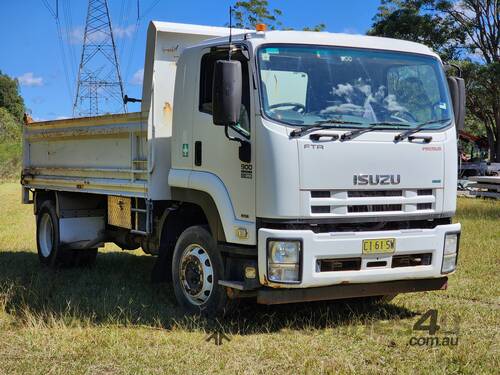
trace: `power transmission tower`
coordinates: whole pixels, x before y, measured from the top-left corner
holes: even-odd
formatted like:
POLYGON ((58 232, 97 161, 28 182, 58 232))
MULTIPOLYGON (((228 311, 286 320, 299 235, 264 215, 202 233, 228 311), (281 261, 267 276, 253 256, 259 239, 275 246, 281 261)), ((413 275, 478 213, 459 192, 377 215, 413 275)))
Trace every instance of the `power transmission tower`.
POLYGON ((80 65, 79 69, 76 95, 73 107, 73 116, 96 116, 101 114, 127 112, 126 106, 123 101, 123 85, 120 73, 107 0, 89 0, 80 65))

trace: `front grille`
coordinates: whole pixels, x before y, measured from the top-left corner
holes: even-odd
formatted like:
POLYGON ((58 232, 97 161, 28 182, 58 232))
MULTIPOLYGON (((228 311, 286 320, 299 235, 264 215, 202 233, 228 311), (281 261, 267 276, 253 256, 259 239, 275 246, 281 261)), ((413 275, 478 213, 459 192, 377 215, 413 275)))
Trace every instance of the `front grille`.
POLYGON ((427 214, 434 211, 436 207, 438 190, 430 188, 410 189, 398 189, 390 188, 386 189, 376 188, 369 189, 347 190, 306 190, 302 191, 303 212, 304 216, 325 217, 340 217, 344 216, 353 217, 359 216, 364 218, 377 215, 381 218, 385 216, 401 215, 414 213, 421 214, 427 214))
POLYGON ((392 261, 392 268, 408 267, 421 266, 430 265, 432 262, 432 253, 425 253, 421 254, 399 255, 393 256, 392 261))
POLYGON ((330 206, 312 206, 311 208, 311 212, 315 214, 326 213, 330 213, 330 206))
POLYGON ((433 229, 439 225, 446 225, 451 224, 451 218, 443 218, 427 220, 403 220, 383 221, 383 218, 377 217, 367 219, 372 221, 346 223, 332 223, 326 222, 331 219, 305 219, 301 221, 293 220, 258 219, 258 228, 264 228, 282 230, 310 230, 316 233, 347 232, 366 232, 386 230, 433 229))
POLYGON ((417 210, 423 210, 432 209, 432 203, 418 203, 417 206, 417 210))
POLYGON ((314 191, 311 191, 311 197, 314 198, 330 198, 331 196, 331 192, 327 190, 328 191, 321 190, 322 191, 318 190, 314 191))
POLYGON ((361 258, 342 258, 340 259, 321 259, 317 260, 317 272, 324 272, 345 271, 353 271, 361 269, 361 258))
POLYGON ((402 205, 400 204, 385 204, 381 205, 352 205, 348 206, 348 212, 351 213, 357 213, 376 212, 399 211, 403 210, 402 209, 402 205))
POLYGON ((420 196, 432 196, 433 194, 433 193, 432 189, 421 189, 417 190, 417 195, 420 196))
POLYGON ((373 261, 371 262, 367 262, 366 268, 380 267, 386 267, 387 265, 387 261, 373 261))
POLYGON ((350 198, 373 197, 385 197, 402 196, 404 191, 400 190, 365 190, 367 191, 361 190, 352 190, 347 192, 347 196, 350 198))

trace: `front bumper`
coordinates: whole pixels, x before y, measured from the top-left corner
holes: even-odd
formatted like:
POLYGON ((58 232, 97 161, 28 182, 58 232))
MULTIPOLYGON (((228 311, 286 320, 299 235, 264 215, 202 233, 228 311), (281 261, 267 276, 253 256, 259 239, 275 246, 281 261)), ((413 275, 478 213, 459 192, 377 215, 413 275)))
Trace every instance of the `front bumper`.
POLYGON ((447 277, 436 278, 419 280, 400 280, 377 283, 361 284, 345 284, 314 288, 285 289, 262 288, 257 291, 257 302, 266 305, 326 300, 389 295, 401 293, 416 292, 435 290, 442 290, 447 288, 447 277))
POLYGON ((401 280, 442 278, 441 270, 445 233, 459 233, 461 229, 460 223, 448 225, 439 225, 432 229, 416 229, 381 231, 315 233, 309 230, 281 230, 260 228, 258 235, 258 244, 259 280, 262 285, 274 288, 304 288, 321 287, 342 284, 358 284, 377 283, 401 280), (266 245, 269 239, 301 239, 303 244, 302 251, 301 282, 296 284, 289 284, 272 282, 267 279, 267 252, 266 245), (361 265, 359 270, 321 272, 318 268, 318 259, 339 259, 354 258, 361 258, 361 265), (362 255, 362 240, 369 239, 382 239, 385 238, 396 238, 396 248, 395 253, 362 255), (426 265, 410 266, 393 268, 392 261, 394 256, 420 254, 432 254, 431 264, 426 265), (375 261, 380 262, 385 266, 375 267, 368 267, 367 264, 375 261))

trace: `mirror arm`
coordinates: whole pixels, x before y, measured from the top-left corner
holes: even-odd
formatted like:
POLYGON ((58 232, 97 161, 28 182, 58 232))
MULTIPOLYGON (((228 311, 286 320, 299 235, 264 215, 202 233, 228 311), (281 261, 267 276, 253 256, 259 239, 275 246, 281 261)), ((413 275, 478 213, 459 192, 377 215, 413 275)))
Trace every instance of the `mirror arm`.
POLYGON ((448 62, 445 62, 443 65, 449 69, 450 68, 454 68, 456 69, 458 73, 458 77, 462 78, 462 70, 460 66, 456 64, 448 62))
POLYGON ((229 127, 229 125, 225 125, 225 134, 226 138, 227 138, 231 141, 240 142, 238 143, 242 144, 246 143, 246 141, 241 139, 237 137, 233 137, 229 135, 228 131, 229 127))
POLYGON ((240 143, 239 150, 239 157, 240 161, 247 163, 251 163, 251 155, 250 142, 247 141, 237 137, 233 137, 229 135, 228 131, 229 125, 225 125, 225 136, 231 141, 239 142, 240 143))

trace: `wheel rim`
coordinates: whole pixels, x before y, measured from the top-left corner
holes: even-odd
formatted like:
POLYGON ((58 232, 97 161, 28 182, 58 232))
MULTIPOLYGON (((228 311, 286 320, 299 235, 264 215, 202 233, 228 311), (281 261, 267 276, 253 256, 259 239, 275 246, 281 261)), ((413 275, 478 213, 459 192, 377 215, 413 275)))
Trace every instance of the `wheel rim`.
POLYGON ((44 257, 49 257, 52 250, 53 244, 53 227, 51 218, 49 214, 45 213, 42 217, 40 221, 39 234, 39 244, 41 252, 44 257))
POLYGON ((213 289, 213 269, 212 262, 206 250, 201 246, 197 244, 191 244, 183 252, 180 262, 180 270, 179 274, 181 289, 188 300, 195 305, 201 305, 209 299, 213 289))

